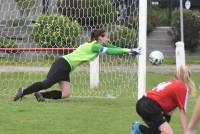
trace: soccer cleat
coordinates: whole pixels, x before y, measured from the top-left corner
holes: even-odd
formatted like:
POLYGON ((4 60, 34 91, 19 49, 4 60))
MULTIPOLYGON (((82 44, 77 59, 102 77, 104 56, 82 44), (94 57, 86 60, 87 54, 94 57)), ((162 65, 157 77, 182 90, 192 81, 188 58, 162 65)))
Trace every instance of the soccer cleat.
POLYGON ((131 134, 142 134, 142 133, 140 129, 140 124, 136 122, 132 124, 132 127, 131 134))
POLYGON ((42 102, 46 100, 45 99, 40 92, 36 92, 35 94, 34 92, 34 95, 38 102, 42 102))
POLYGON ((19 88, 17 91, 17 92, 13 100, 14 101, 16 101, 20 99, 21 101, 23 96, 23 91, 24 89, 23 88, 19 88))

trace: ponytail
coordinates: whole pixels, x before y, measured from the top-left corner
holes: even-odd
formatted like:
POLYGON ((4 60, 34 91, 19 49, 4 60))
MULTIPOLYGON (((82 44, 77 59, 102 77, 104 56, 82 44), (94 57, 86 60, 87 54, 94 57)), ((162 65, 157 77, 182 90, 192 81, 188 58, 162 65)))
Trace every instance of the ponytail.
POLYGON ((196 96, 197 92, 197 91, 196 87, 194 83, 190 77, 190 74, 188 69, 187 66, 183 65, 181 66, 180 67, 177 71, 175 77, 176 79, 181 81, 187 85, 192 96, 196 96))

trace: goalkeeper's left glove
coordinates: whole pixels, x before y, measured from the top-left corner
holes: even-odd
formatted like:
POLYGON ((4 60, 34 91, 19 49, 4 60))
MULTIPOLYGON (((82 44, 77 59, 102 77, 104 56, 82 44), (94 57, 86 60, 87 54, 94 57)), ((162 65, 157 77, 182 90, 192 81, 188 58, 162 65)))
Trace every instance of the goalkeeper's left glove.
POLYGON ((139 47, 137 48, 129 49, 129 52, 127 52, 131 55, 135 55, 133 56, 137 55, 140 55, 141 53, 141 49, 143 48, 139 47))

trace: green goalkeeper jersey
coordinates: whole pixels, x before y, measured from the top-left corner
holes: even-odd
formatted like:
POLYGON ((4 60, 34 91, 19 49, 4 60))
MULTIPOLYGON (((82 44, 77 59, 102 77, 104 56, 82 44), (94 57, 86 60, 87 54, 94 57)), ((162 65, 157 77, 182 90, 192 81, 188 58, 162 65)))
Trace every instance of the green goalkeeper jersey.
POLYGON ((124 48, 117 47, 111 44, 103 45, 100 44, 96 41, 92 41, 94 42, 88 42, 81 45, 74 51, 71 53, 62 57, 66 60, 67 60, 70 65, 72 70, 73 70, 78 66, 84 63, 86 63, 92 60, 98 56, 100 52, 101 53, 105 53, 109 55, 122 55, 128 53, 128 49, 124 48))

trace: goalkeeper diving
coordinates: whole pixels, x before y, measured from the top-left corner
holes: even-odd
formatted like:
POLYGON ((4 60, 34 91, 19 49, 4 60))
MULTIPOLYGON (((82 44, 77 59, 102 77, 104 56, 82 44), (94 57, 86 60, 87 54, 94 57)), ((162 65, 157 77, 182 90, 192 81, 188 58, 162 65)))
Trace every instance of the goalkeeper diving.
POLYGON ((141 48, 136 48, 132 49, 116 47, 111 43, 110 42, 108 34, 105 30, 101 29, 96 29, 91 32, 90 39, 91 40, 79 46, 76 50, 69 54, 63 56, 55 60, 56 61, 52 64, 50 69, 46 77, 43 81, 36 82, 29 86, 25 88, 19 88, 13 100, 15 101, 20 100, 24 97, 22 96, 28 95, 34 93, 35 98, 39 101, 45 101, 45 99, 58 99, 67 98, 69 97, 71 93, 70 86, 70 73, 77 67, 82 64, 87 63, 92 60, 96 58, 99 54, 118 55, 130 54, 135 56, 141 53, 141 48), (43 92, 39 92, 39 91, 50 88, 51 87, 58 82, 60 89, 61 90, 55 90, 43 92))

